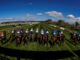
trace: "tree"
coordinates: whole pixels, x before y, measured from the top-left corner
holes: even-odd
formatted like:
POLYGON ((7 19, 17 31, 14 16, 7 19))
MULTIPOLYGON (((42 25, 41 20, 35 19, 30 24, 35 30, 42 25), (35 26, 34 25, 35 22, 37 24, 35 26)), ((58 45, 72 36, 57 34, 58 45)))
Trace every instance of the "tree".
POLYGON ((58 20, 58 23, 56 23, 60 26, 64 26, 64 22, 65 24, 64 20, 58 20))
POLYGON ((52 22, 52 19, 47 19, 46 22, 52 22))
POLYGON ((62 24, 63 22, 64 24, 64 20, 58 20, 58 23, 62 24))
POLYGON ((77 22, 75 22, 75 27, 79 26, 80 24, 77 22))

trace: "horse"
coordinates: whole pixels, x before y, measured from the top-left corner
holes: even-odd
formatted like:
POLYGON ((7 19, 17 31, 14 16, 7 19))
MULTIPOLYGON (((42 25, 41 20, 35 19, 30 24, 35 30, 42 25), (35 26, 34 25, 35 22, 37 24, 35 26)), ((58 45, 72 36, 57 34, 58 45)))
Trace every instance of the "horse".
POLYGON ((15 30, 12 30, 11 34, 9 38, 10 42, 13 42, 15 40, 16 32, 15 30))
POLYGON ((27 29, 24 34, 23 40, 24 44, 28 43, 29 37, 28 38, 29 32, 27 29))
POLYGON ((78 36, 78 40, 80 43, 80 32, 78 36))
POLYGON ((38 27, 35 32, 34 41, 38 41, 39 37, 39 32, 38 27))
POLYGON ((23 40, 24 34, 24 30, 22 29, 18 29, 20 30, 16 30, 17 35, 16 33, 17 37, 16 35, 16 42, 17 44, 21 44, 21 43, 23 40))
POLYGON ((73 33, 73 35, 72 40, 75 45, 77 44, 78 38, 78 37, 77 33, 73 33))
POLYGON ((59 44, 60 40, 60 35, 57 35, 56 43, 59 44))
POLYGON ((29 40, 30 42, 34 41, 34 34, 33 27, 29 32, 29 40))
POLYGON ((39 34, 37 33, 35 33, 34 40, 36 43, 39 39, 39 34))
POLYGON ((4 39, 5 41, 6 37, 6 32, 4 31, 5 32, 0 32, 0 40, 2 43, 4 39))
POLYGON ((39 40, 39 44, 43 44, 44 42, 44 32, 45 31, 41 30, 40 34, 39 37, 40 35, 39 40))
POLYGON ((21 36, 16 36, 16 44, 17 46, 21 44, 21 36))
POLYGON ((60 33, 60 42, 64 44, 64 39, 65 37, 63 33, 60 33))
POLYGON ((54 35, 51 36, 50 45, 53 46, 56 41, 57 37, 54 35))
POLYGON ((43 36, 43 42, 44 44, 48 44, 49 38, 49 31, 46 31, 44 35, 43 36))
POLYGON ((57 39, 57 34, 54 30, 51 37, 51 38, 49 42, 51 46, 53 46, 57 39))
POLYGON ((71 31, 70 36, 70 40, 73 40, 73 33, 71 31))

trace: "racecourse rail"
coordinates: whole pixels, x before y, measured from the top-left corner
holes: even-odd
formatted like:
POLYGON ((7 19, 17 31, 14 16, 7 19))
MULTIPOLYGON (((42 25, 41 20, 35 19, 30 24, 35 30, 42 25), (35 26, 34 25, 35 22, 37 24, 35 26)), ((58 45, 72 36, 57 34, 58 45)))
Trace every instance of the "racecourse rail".
MULTIPOLYGON (((4 55, 15 57, 21 58, 25 58, 29 59, 27 58, 32 59, 59 59, 63 58, 72 57, 74 56, 71 52, 67 51, 28 51, 20 50, 12 49, 1 47, 0 48, 0 53, 2 54, 6 54, 4 55)), ((79 57, 80 55, 80 50, 75 51, 73 52, 76 53, 79 57)))

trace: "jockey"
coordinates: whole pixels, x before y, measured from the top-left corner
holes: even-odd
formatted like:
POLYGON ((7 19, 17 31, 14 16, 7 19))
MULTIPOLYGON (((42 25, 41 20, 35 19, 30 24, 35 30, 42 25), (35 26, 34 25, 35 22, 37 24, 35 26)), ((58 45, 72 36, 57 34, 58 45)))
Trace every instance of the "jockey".
POLYGON ((64 34, 63 33, 61 30, 60 35, 60 36, 64 34))
POLYGON ((54 31, 53 30, 53 35, 56 36, 56 32, 54 31))
POLYGON ((75 32, 74 34, 73 32, 73 36, 75 36, 75 38, 77 33, 75 32))
POLYGON ((33 28, 29 31, 33 32, 33 28))
POLYGON ((33 28, 31 28, 30 33, 31 34, 33 34, 33 28))
POLYGON ((14 31, 13 29, 11 33, 12 33, 13 35, 14 31))
POLYGON ((46 32, 47 36, 49 33, 48 29, 46 32))
POLYGON ((20 31, 17 31, 18 34, 20 34, 20 31))
POLYGON ((14 38, 15 34, 15 31, 13 29, 11 33, 13 34, 11 34, 14 38))
POLYGON ((42 29, 41 32, 42 36, 44 33, 44 31, 42 29))
POLYGON ((39 31, 38 27, 36 30, 36 33, 40 32, 39 31))
POLYGON ((28 29, 24 32, 27 33, 29 32, 28 29))

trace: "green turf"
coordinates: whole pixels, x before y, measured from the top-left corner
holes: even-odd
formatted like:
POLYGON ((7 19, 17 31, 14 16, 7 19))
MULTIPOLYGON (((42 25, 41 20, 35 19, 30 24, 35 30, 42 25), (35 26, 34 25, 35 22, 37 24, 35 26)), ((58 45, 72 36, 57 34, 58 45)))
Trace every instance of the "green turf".
MULTIPOLYGON (((35 51, 61 51, 66 50, 70 51, 73 55, 78 56, 72 51, 76 50, 80 50, 80 44, 75 45, 71 43, 69 32, 65 32, 64 30, 65 36, 66 36, 64 45, 62 44, 60 45, 55 43, 55 45, 51 47, 48 42, 48 45, 41 45, 36 42, 29 42, 29 43, 25 45, 23 43, 19 45, 21 46, 16 46, 15 40, 13 43, 10 43, 10 41, 6 42, 8 43, 2 44, 0 41, 0 46, 12 49, 26 50, 35 51)), ((20 25, 12 26, 8 26, 0 27, 0 31, 7 31, 7 38, 9 38, 11 31, 12 30, 18 28, 19 28, 29 29, 29 31, 32 27, 35 31, 38 27, 40 31, 42 29, 46 30, 46 29, 50 32, 49 36, 51 36, 52 31, 55 30, 60 29, 60 27, 59 26, 55 27, 51 26, 53 24, 49 25, 51 24, 40 23, 38 24, 29 25, 27 24, 22 25, 18 26, 20 25)), ((66 28, 65 26, 66 30, 70 30, 71 31, 70 27, 69 29, 68 27, 66 28)), ((76 30, 72 30, 73 31, 74 31, 76 30)), ((66 60, 66 59, 65 58, 65 60, 66 60)))

